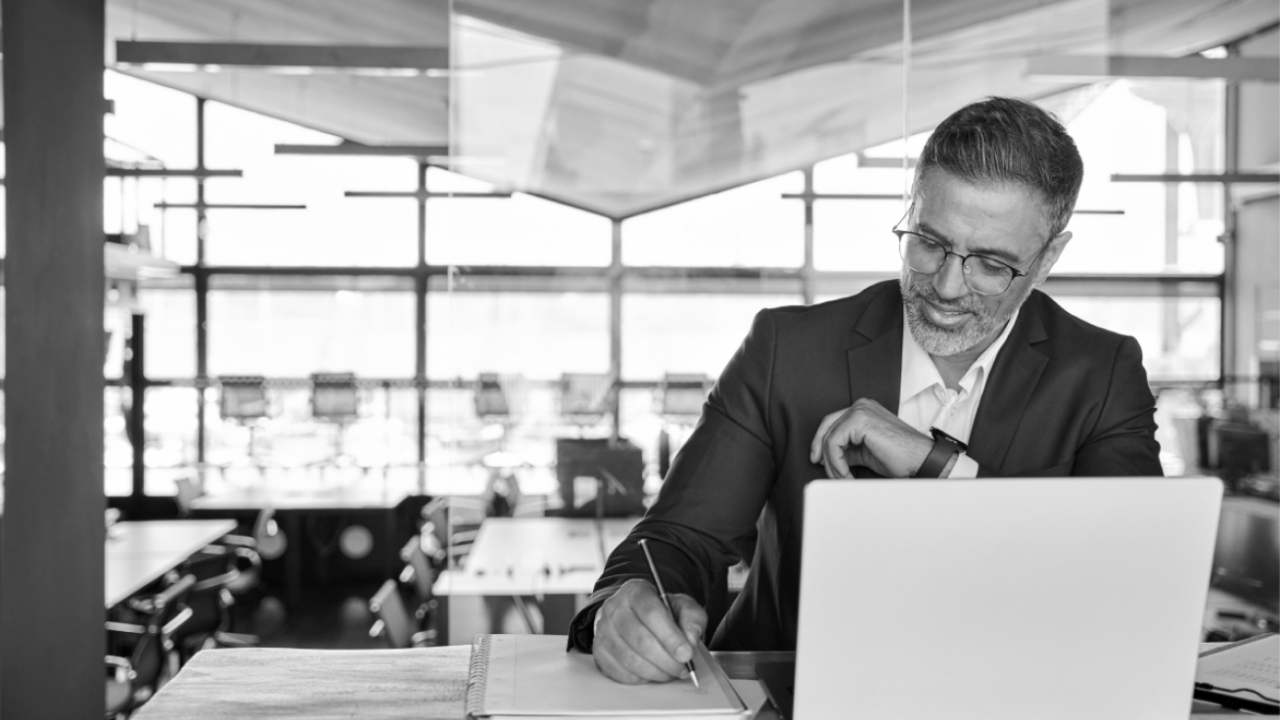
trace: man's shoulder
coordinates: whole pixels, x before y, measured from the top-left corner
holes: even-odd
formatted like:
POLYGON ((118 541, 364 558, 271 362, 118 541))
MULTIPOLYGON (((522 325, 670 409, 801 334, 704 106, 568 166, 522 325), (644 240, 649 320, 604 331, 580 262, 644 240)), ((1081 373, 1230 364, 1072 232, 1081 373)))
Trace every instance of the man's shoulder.
POLYGON ((1024 311, 1031 310, 1037 314, 1043 326, 1047 340, 1056 345, 1075 348, 1082 351, 1103 351, 1114 352, 1115 348, 1129 336, 1094 325, 1073 314, 1064 308, 1050 296, 1039 290, 1034 290, 1028 298, 1024 306, 1024 311))
POLYGON ((870 310, 876 312, 901 312, 902 303, 898 280, 890 280, 876 283, 853 295, 808 305, 798 305, 775 307, 764 311, 777 326, 802 331, 809 328, 830 328, 833 324, 852 328, 870 310))

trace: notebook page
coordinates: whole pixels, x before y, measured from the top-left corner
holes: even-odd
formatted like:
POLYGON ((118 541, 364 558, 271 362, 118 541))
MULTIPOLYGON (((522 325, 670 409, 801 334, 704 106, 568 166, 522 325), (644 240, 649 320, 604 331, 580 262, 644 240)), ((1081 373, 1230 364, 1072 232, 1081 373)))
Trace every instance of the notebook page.
MULTIPOLYGON (((1280 635, 1273 635, 1251 642, 1244 643, 1201 657, 1197 663, 1196 683, 1210 683, 1218 689, 1251 688, 1274 701, 1280 697, 1280 635)), ((1243 699, 1257 699, 1251 694, 1242 694, 1243 699)))
POLYGON ((673 716, 730 717, 745 716, 748 711, 719 667, 702 648, 695 656, 695 666, 702 688, 696 688, 691 681, 678 680, 663 684, 624 685, 604 677, 596 667, 591 656, 576 651, 565 652, 566 638, 562 636, 530 635, 494 635, 489 637, 487 676, 481 714, 500 716, 627 716, 673 716))

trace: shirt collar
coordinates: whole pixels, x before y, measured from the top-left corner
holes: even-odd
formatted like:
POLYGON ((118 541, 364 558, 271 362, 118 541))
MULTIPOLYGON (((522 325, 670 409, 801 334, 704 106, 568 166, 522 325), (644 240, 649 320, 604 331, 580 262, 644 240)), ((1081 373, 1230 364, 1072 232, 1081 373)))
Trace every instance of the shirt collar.
MULTIPOLYGON (((932 359, 914 338, 910 330, 904 306, 903 313, 904 327, 902 353, 902 365, 900 387, 900 406, 919 393, 936 385, 946 387, 932 359)), ((980 378, 989 375, 996 357, 1008 338, 1020 314, 1020 307, 1013 314, 1000 335, 975 361, 959 382, 964 392, 971 392, 980 378)))

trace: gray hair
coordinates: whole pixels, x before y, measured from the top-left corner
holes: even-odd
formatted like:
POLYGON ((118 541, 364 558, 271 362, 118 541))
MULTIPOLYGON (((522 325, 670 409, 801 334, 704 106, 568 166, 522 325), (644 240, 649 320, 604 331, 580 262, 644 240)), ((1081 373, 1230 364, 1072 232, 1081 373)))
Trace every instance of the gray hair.
POLYGON ((927 173, 935 167, 972 183, 1013 183, 1037 190, 1043 198, 1049 239, 1062 232, 1071 217, 1083 178, 1083 164, 1075 144, 1063 125, 1050 113, 1025 100, 1013 98, 990 97, 959 109, 943 121, 929 137, 920 156, 915 173, 913 194, 918 194, 920 183, 927 173))

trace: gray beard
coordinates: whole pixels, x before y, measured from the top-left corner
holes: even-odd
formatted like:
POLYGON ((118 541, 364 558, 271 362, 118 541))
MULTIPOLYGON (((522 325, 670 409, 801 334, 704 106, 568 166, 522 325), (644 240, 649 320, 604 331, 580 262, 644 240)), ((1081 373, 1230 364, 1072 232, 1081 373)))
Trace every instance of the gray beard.
POLYGON ((1024 296, 1006 313, 992 314, 986 311, 977 297, 967 296, 950 303, 942 302, 927 279, 920 287, 913 287, 911 280, 911 271, 904 269, 900 284, 909 329, 916 342, 928 353, 934 356, 949 357, 968 351, 1005 326, 1029 293, 1029 289, 1024 292, 1024 296), (975 317, 956 331, 935 326, 925 315, 921 304, 926 300, 943 307, 971 312, 975 317))

